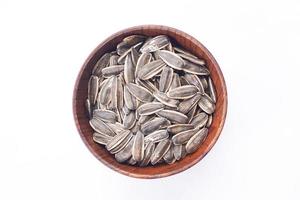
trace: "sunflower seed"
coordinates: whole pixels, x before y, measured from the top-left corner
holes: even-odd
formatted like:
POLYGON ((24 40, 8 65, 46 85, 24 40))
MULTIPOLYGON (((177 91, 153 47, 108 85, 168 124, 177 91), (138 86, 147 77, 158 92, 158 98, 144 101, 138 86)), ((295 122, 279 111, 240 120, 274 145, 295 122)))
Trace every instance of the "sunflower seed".
POLYGON ((198 59, 198 58, 194 56, 190 56, 186 54, 181 53, 177 53, 177 55, 178 55, 184 59, 189 61, 195 64, 202 65, 202 66, 205 65, 205 61, 201 59, 198 59))
POLYGON ((150 160, 155 148, 155 146, 153 142, 149 142, 146 147, 145 149, 144 156, 144 157, 141 163, 140 162, 140 166, 147 166, 149 164, 150 160))
POLYGON ((157 117, 153 119, 144 123, 145 124, 141 124, 141 131, 146 135, 147 135, 153 132, 158 129, 165 123, 166 123, 167 120, 164 118, 157 117))
POLYGON ((133 136, 131 132, 123 141, 122 139, 122 142, 118 145, 112 149, 110 151, 111 154, 115 154, 119 152, 124 149, 129 142, 132 138, 133 136))
POLYGON ((173 146, 175 146, 171 144, 171 146, 167 152, 163 157, 164 161, 169 164, 173 164, 176 160, 174 156, 173 150, 173 146))
POLYGON ((167 94, 168 97, 175 99, 187 99, 192 97, 196 94, 198 90, 197 87, 196 87, 192 85, 184 85, 186 86, 182 86, 169 91, 167 94))
POLYGON ((132 157, 126 162, 130 165, 134 165, 138 162, 136 161, 135 161, 132 157))
POLYGON ((101 120, 97 118, 92 118, 89 122, 92 128, 97 132, 102 133, 107 135, 112 136, 116 135, 116 133, 114 133, 112 129, 105 123, 101 120))
POLYGON ((123 108, 124 104, 124 97, 123 84, 121 79, 123 78, 119 77, 118 76, 117 87, 117 108, 119 109, 123 108))
POLYGON ((106 122, 115 123, 116 121, 116 113, 112 111, 108 110, 104 110, 98 109, 93 111, 93 116, 96 118, 98 118, 104 122, 106 122))
POLYGON ((143 124, 152 118, 152 116, 150 115, 141 115, 143 116, 139 116, 138 123, 139 125, 143 124))
POLYGON ((138 59, 136 65, 135 73, 135 77, 138 77, 138 75, 140 68, 146 64, 148 64, 151 60, 152 56, 151 53, 145 52, 147 53, 142 53, 138 59))
POLYGON ((165 106, 161 103, 157 102, 148 102, 150 103, 146 103, 140 106, 137 110, 137 111, 139 114, 140 115, 150 115, 155 113, 163 109, 164 107, 165 106))
POLYGON ((124 87, 124 102, 127 108, 131 110, 135 110, 137 107, 137 102, 136 98, 132 95, 131 94, 128 89, 128 87, 124 87))
POLYGON ((197 65, 186 60, 185 61, 185 65, 182 69, 183 71, 194 74, 199 75, 209 75, 209 71, 206 67, 199 65, 197 65))
POLYGON ((115 148, 119 146, 129 135, 132 135, 130 131, 129 130, 125 130, 127 131, 124 131, 121 133, 113 137, 111 141, 108 143, 107 143, 106 147, 108 151, 110 151, 115 148))
POLYGON ((109 64, 110 57, 110 53, 107 53, 103 55, 97 62, 94 67, 92 71, 92 74, 99 77, 102 75, 102 69, 108 66, 109 64))
POLYGON ((165 105, 167 105, 167 106, 176 108, 178 106, 179 102, 178 100, 173 99, 169 98, 166 94, 157 90, 158 91, 154 91, 153 94, 153 95, 157 100, 165 105))
POLYGON ((154 60, 156 61, 152 61, 146 64, 141 67, 140 68, 138 74, 138 78, 142 80, 147 80, 153 77, 162 71, 163 67, 166 66, 164 62, 161 60, 154 60))
POLYGON ((182 153, 183 145, 173 145, 173 153, 176 160, 180 160, 182 155, 182 153))
POLYGON ((160 36, 157 36, 145 42, 143 46, 142 46, 140 50, 142 53, 147 52, 152 52, 156 51, 165 47, 169 44, 169 40, 166 36, 162 35, 158 35, 160 36))
POLYGON ((206 113, 202 112, 198 114, 192 119, 191 124, 195 125, 193 126, 199 129, 205 126, 208 120, 208 115, 206 113))
POLYGON ((94 105, 95 105, 97 96, 98 88, 99 86, 98 81, 98 77, 92 75, 89 80, 88 87, 88 98, 91 104, 94 105))
POLYGON ((204 92, 204 86, 203 86, 201 81, 198 76, 193 74, 187 73, 185 73, 184 78, 190 85, 195 85, 198 89, 201 94, 205 93, 204 92))
POLYGON ((140 47, 143 43, 141 42, 139 43, 138 43, 131 47, 131 48, 125 49, 124 50, 118 59, 118 63, 120 64, 124 64, 125 63, 125 59, 127 55, 131 52, 131 49, 132 48, 138 49, 140 48, 140 47))
MULTIPOLYGON (((134 67, 136 67, 138 58, 139 58, 139 54, 135 48, 131 48, 131 54, 130 52, 132 62, 134 67)), ((135 68, 134 70, 134 75, 135 73, 135 68)))
POLYGON ((92 117, 92 107, 90 103, 89 99, 86 99, 85 104, 87 112, 89 119, 93 118, 92 117))
POLYGON ((111 88, 112 78, 108 79, 107 80, 103 85, 101 88, 100 92, 99 93, 99 97, 100 101, 99 102, 104 105, 108 105, 108 104, 111 99, 111 88))
POLYGON ((214 104, 212 99, 206 94, 204 94, 199 101, 198 104, 201 109, 208 114, 212 114, 214 112, 215 108, 215 104, 214 104))
POLYGON ((138 85, 131 83, 127 84, 126 86, 131 94, 139 100, 143 102, 151 102, 153 99, 153 97, 151 93, 146 89, 138 85))
POLYGON ((132 155, 132 150, 134 138, 131 138, 131 139, 125 147, 119 152, 115 154, 115 159, 120 163, 122 163, 128 160, 132 155))
POLYGON ((123 125, 125 129, 129 129, 133 128, 133 127, 135 124, 136 120, 136 116, 134 111, 130 111, 128 115, 125 115, 123 123, 123 125))
POLYGON ((148 80, 144 80, 136 79, 136 83, 141 86, 147 89, 152 93, 157 90, 157 88, 152 82, 148 80))
POLYGON ((125 131, 126 130, 123 125, 118 122, 114 123, 108 123, 110 122, 106 123, 109 127, 114 133, 119 134, 125 131))
POLYGON ((208 88, 210 96, 213 102, 216 103, 217 99, 215 88, 213 84, 212 80, 209 76, 208 81, 208 88))
POLYGON ((137 161, 138 162, 142 161, 144 156, 144 136, 142 132, 138 131, 134 138, 133 148, 132 149, 132 153, 133 159, 137 161))
POLYGON ((183 49, 178 47, 174 47, 174 50, 178 55, 179 53, 184 54, 191 57, 196 58, 197 58, 197 57, 187 51, 183 49))
POLYGON ((188 113, 198 102, 201 98, 201 94, 199 93, 196 94, 196 95, 189 99, 187 99, 179 103, 178 107, 178 111, 184 114, 188 113))
POLYGON ((181 84, 179 76, 177 73, 174 73, 173 75, 172 82, 169 89, 170 90, 174 89, 181 86, 181 84))
POLYGON ((182 70, 185 65, 185 61, 180 57, 176 54, 172 52, 164 50, 159 50, 161 51, 157 51, 158 56, 169 66, 173 68, 178 70, 182 70))
POLYGON ((165 92, 168 91, 171 85, 174 71, 173 70, 173 69, 167 66, 165 66, 164 68, 163 66, 162 72, 160 78, 159 85, 159 89, 161 92, 165 92))
POLYGON ((104 145, 105 145, 109 142, 111 141, 112 137, 102 133, 94 132, 93 135, 93 140, 98 143, 104 145))
POLYGON ((203 87, 205 91, 208 87, 208 83, 205 77, 200 77, 200 80, 203 86, 203 87))
POLYGON ((134 82, 134 74, 135 70, 133 62, 130 54, 129 53, 126 57, 124 67, 124 79, 126 83, 129 83, 134 82))
POLYGON ((208 120, 206 126, 208 128, 211 126, 212 122, 212 115, 209 115, 208 120))
POLYGON ((122 72, 124 71, 124 65, 112 65, 114 66, 110 66, 102 69, 102 71, 103 77, 107 78, 113 76, 118 75, 122 72))
POLYGON ((168 138, 169 136, 169 132, 168 134, 167 130, 159 130, 155 131, 151 133, 145 137, 145 141, 146 143, 152 141, 154 143, 156 143, 168 138))
POLYGON ((118 104, 118 78, 115 76, 112 77, 111 93, 111 105, 112 109, 116 109, 118 104))
POLYGON ((173 143, 176 145, 180 145, 186 143, 197 131, 197 129, 190 129, 192 130, 187 130, 179 133, 173 136, 172 139, 173 143))
POLYGON ((191 122, 193 118, 196 114, 196 113, 199 109, 200 108, 196 105, 194 105, 190 111, 186 114, 188 118, 188 123, 192 123, 191 122))
POLYGON ((118 60, 119 56, 117 55, 111 55, 110 59, 109 60, 109 66, 119 65, 118 64, 118 60))
POLYGON ((170 133, 175 135, 175 134, 188 130, 194 129, 194 125, 192 124, 172 124, 174 125, 168 126, 167 131, 170 133))
POLYGON ((194 135, 190 138, 186 145, 186 152, 188 153, 192 153, 198 149, 198 148, 204 140, 206 138, 208 131, 208 129, 206 128, 204 128, 200 130, 194 135))
POLYGON ((188 119, 187 116, 179 112, 172 110, 162 110, 156 113, 156 114, 161 117, 163 117, 173 122, 182 123, 186 123, 188 119))
POLYGON ((151 164, 153 165, 157 163, 167 152, 169 149, 171 145, 171 141, 167 139, 165 140, 161 140, 163 141, 159 142, 154 151, 151 157, 151 164))

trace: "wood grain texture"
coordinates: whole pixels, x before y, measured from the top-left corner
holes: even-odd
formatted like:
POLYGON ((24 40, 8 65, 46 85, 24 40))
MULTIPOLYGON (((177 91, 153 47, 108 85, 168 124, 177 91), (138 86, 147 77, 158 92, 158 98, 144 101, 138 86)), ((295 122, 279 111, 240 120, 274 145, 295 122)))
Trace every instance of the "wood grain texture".
POLYGON ((116 33, 111 36, 104 41, 92 52, 83 65, 76 80, 73 96, 73 113, 75 122, 80 135, 85 144, 97 159, 112 169, 123 174, 133 177, 140 178, 158 178, 173 175, 189 168, 201 160, 210 150, 216 142, 223 128, 227 111, 227 93, 224 78, 218 64, 212 55, 201 43, 191 36, 179 30, 169 27, 157 25, 143 25, 126 29, 116 33), (160 164, 156 166, 138 167, 118 163, 110 153, 102 146, 95 143, 92 138, 93 131, 89 124, 84 105, 87 94, 88 81, 93 67, 101 56, 105 53, 114 50, 116 46, 123 38, 133 34, 143 34, 149 36, 155 36, 161 34, 168 35, 171 39, 172 42, 181 46, 197 56, 203 58, 206 62, 211 73, 211 77, 216 87, 217 99, 216 109, 211 127, 209 129, 209 133, 206 139, 196 152, 186 156, 185 158, 170 165, 164 164, 160 164))

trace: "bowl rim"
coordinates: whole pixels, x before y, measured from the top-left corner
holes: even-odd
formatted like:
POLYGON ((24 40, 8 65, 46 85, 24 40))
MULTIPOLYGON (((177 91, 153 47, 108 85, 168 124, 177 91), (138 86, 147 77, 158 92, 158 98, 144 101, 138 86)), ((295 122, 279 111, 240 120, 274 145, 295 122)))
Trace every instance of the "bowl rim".
POLYGON ((207 48, 200 42, 192 36, 176 28, 171 27, 163 25, 151 25, 147 24, 145 25, 141 25, 129 27, 121 30, 111 35, 101 42, 97 46, 89 55, 81 67, 77 76, 73 91, 72 104, 73 116, 77 130, 81 138, 86 146, 93 155, 101 162, 106 166, 115 171, 127 176, 137 178, 149 179, 160 178, 170 176, 184 171, 193 166, 204 158, 209 151, 210 151, 217 141, 223 129, 226 119, 227 114, 228 100, 227 89, 224 77, 219 65, 213 56, 207 48), (80 121, 77 114, 76 109, 76 99, 77 91, 79 84, 81 78, 87 66, 90 61, 101 48, 108 42, 120 35, 126 33, 142 29, 166 29, 177 34, 185 35, 186 38, 192 42, 197 46, 201 48, 204 53, 208 56, 212 63, 220 79, 220 82, 222 86, 223 99, 222 112, 219 114, 222 115, 222 119, 218 125, 215 137, 211 141, 205 149, 204 153, 202 154, 191 162, 187 163, 178 169, 171 169, 170 171, 157 174, 151 175, 136 173, 133 171, 127 171, 120 168, 108 162, 96 153, 94 149, 88 143, 79 125, 80 121))

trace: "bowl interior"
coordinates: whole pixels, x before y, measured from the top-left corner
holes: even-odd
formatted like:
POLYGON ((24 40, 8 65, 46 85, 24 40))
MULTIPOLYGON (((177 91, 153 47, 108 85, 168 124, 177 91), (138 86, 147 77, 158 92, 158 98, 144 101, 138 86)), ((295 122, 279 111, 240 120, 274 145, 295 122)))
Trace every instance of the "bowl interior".
POLYGON ((202 159, 215 143, 219 136, 223 127, 226 115, 227 107, 227 94, 224 79, 221 71, 216 61, 210 53, 202 44, 192 37, 185 33, 176 29, 163 26, 150 25, 146 26, 139 26, 130 28, 119 32, 113 35, 100 44, 90 55, 82 67, 77 79, 74 91, 73 102, 73 108, 75 123, 83 141, 96 158, 112 169, 129 176, 141 178, 157 178, 172 175, 182 171, 190 167, 202 159), (131 166, 118 163, 110 153, 101 145, 96 144, 92 139, 92 135, 93 131, 89 124, 89 121, 85 109, 85 100, 87 97, 87 93, 88 81, 94 66, 101 56, 105 53, 114 50, 116 46, 123 38, 133 34, 141 34, 149 36, 154 36, 162 34, 169 36, 172 42, 186 49, 195 55, 204 59, 211 73, 211 77, 216 87, 217 98, 216 109, 213 117, 213 121, 209 129, 209 133, 206 139, 196 152, 187 156, 183 159, 171 165, 161 164, 153 166, 141 167, 131 166))

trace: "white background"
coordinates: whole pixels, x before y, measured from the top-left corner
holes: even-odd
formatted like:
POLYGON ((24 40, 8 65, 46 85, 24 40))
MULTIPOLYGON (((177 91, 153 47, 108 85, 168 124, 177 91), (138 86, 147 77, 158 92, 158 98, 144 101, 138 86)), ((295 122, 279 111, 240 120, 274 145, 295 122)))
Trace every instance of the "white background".
POLYGON ((299 129, 300 97, 299 93, 300 77, 300 1, 192 1, 188 0, 176 1, 119 1, 115 0, 103 1, 28 1, 0 0, 0 119, 1 123, 0 138, 0 199, 157 199, 281 199, 300 199, 300 133, 299 129), (116 173, 102 164, 90 153, 81 140, 74 124, 72 113, 72 95, 74 83, 81 66, 91 51, 103 40, 113 33, 128 27, 143 24, 163 24, 180 29, 197 38, 210 50, 220 64, 227 84, 229 105, 226 123, 220 138, 209 154, 199 163, 190 169, 177 175, 166 178, 153 180, 144 180, 132 178, 116 173))

